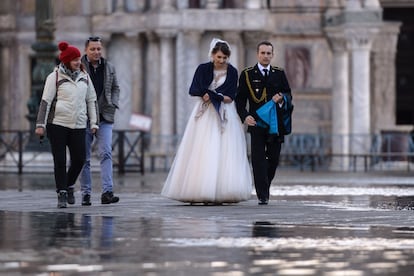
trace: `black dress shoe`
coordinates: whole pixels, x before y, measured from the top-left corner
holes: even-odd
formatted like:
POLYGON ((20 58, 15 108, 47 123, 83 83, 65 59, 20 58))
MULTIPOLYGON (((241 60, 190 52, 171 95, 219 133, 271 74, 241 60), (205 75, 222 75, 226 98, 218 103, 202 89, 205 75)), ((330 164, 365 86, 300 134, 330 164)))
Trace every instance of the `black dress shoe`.
POLYGON ((71 204, 75 204, 74 189, 75 188, 68 188, 67 193, 67 203, 73 205, 71 204))
POLYGON ((82 199, 82 206, 90 206, 91 204, 91 198, 89 194, 85 194, 82 199))
POLYGON ((259 199, 258 205, 267 205, 268 204, 268 200, 266 199, 259 199))
POLYGON ((119 201, 119 197, 113 195, 113 192, 106 192, 101 195, 101 204, 106 204, 117 203, 119 201))

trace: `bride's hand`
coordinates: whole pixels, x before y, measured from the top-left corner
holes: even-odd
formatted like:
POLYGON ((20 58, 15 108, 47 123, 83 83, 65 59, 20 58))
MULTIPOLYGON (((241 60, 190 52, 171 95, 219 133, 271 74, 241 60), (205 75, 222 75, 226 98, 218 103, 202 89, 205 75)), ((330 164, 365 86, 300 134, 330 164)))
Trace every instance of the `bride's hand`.
POLYGON ((209 95, 207 94, 209 93, 205 93, 202 98, 204 102, 208 102, 210 99, 209 95))

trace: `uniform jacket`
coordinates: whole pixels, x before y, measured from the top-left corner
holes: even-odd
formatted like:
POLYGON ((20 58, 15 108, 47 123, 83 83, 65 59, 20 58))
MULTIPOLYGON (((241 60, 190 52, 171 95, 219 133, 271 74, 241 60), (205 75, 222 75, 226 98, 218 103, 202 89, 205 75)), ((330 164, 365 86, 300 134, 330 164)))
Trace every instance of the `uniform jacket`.
MULTIPOLYGON (((238 93, 235 100, 238 114, 243 123, 248 115, 250 115, 254 117, 256 121, 261 120, 256 113, 257 108, 258 109, 266 103, 272 100, 272 98, 275 94, 280 92, 291 102, 292 98, 291 94, 291 90, 284 72, 281 68, 274 66, 271 67, 267 81, 260 71, 257 64, 255 66, 247 68, 241 72, 239 79, 238 93), (246 105, 248 101, 249 105, 249 109, 247 110, 246 105)), ((278 120, 279 135, 287 134, 283 124, 282 120, 278 120)), ((277 118, 283 118, 282 113, 284 106, 280 107, 277 103, 276 108, 278 114, 277 118)), ((252 128, 249 126, 248 131, 252 128)), ((284 104, 286 104, 286 100, 284 104)))
MULTIPOLYGON (((101 57, 101 62, 103 62, 104 70, 104 90, 101 96, 98 100, 99 112, 102 116, 107 122, 114 123, 116 109, 119 108, 119 100, 120 90, 117 79, 115 68, 112 64, 105 59, 101 57)), ((81 60, 89 75, 90 71, 89 63, 85 54, 81 60)))
POLYGON ((96 92, 88 74, 82 70, 74 82, 69 76, 57 67, 56 70, 49 74, 45 82, 44 88, 37 118, 36 127, 41 127, 45 128, 47 123, 58 125, 73 129, 79 129, 86 128, 88 118, 92 128, 98 128, 97 123, 98 118, 97 113, 97 109, 96 92))

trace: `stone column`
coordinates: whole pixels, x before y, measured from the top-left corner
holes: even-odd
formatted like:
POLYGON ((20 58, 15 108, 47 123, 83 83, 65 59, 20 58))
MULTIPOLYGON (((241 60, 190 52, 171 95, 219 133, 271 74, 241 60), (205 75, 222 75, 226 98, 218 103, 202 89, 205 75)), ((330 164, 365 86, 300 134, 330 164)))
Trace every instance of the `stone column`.
POLYGON ((161 2, 161 11, 170 11, 175 10, 174 4, 175 0, 164 0, 162 1, 161 2))
POLYGON ((245 8, 248 9, 261 9, 262 7, 262 0, 245 0, 244 5, 245 8))
POLYGON ((133 61, 131 58, 131 49, 136 47, 132 41, 123 35, 117 35, 112 37, 110 43, 107 48, 108 56, 108 60, 112 62, 115 66, 120 90, 119 110, 115 114, 115 118, 114 129, 129 129, 129 122, 132 111, 132 105, 131 100, 133 91, 131 85, 133 81, 133 77, 132 73, 131 68, 133 68, 133 61))
POLYGON ((147 44, 145 48, 144 61, 145 67, 144 74, 144 88, 146 99, 146 114, 150 114, 152 118, 151 137, 151 148, 155 148, 158 147, 158 142, 155 137, 157 137, 160 133, 160 120, 161 122, 160 113, 160 79, 162 78, 160 70, 159 46, 158 42, 158 38, 156 34, 152 32, 147 32, 146 34, 147 44))
POLYGON ((361 2, 360 0, 347 0, 346 3, 346 10, 351 11, 360 11, 362 9, 361 2))
MULTIPOLYGON (((342 29, 335 28, 326 29, 330 45, 333 52, 333 64, 332 68, 333 72, 332 101, 332 153, 345 155, 349 154, 349 142, 350 128, 349 119, 350 113, 349 84, 349 70, 348 53, 346 47, 346 40, 342 29)), ((333 158, 331 166, 333 170, 348 170, 348 158, 339 158, 333 158)))
POLYGON ((373 98, 372 104, 373 110, 372 129, 373 133, 379 133, 383 130, 389 130, 396 129, 396 95, 395 91, 396 85, 396 72, 395 63, 397 47, 397 41, 400 27, 400 23, 394 22, 384 22, 379 33, 374 40, 372 50, 372 82, 373 98))
POLYGON ((177 0, 177 9, 179 10, 184 9, 188 9, 189 7, 189 1, 187 0, 177 0))
POLYGON ((351 142, 351 149, 353 154, 364 153, 369 153, 371 149, 371 113, 370 108, 371 104, 370 89, 370 52, 374 34, 376 33, 377 29, 368 27, 361 27, 351 26, 345 30, 349 49, 351 52, 351 79, 352 101, 352 116, 351 120, 352 124, 352 131, 353 136, 351 142))
POLYGON ((177 35, 177 46, 176 53, 177 51, 176 70, 176 86, 177 90, 176 101, 176 134, 180 136, 184 133, 185 128, 194 105, 194 99, 188 93, 193 77, 195 71, 200 62, 199 63, 200 51, 200 45, 201 33, 197 31, 185 31, 177 35))
POLYGON ((244 32, 243 35, 243 40, 245 47, 245 53, 244 57, 243 64, 241 64, 243 67, 252 66, 257 63, 257 52, 256 50, 257 44, 267 35, 262 32, 244 32))
POLYGON ((131 96, 131 100, 132 106, 131 112, 135 113, 135 112, 147 114, 151 114, 146 109, 148 106, 144 88, 143 79, 143 73, 146 67, 144 69, 144 64, 146 65, 143 60, 143 40, 140 34, 131 34, 130 41, 133 46, 130 50, 132 58, 134 56, 131 67, 131 72, 132 78, 131 87, 133 92, 131 96))
POLYGON ((372 9, 376 9, 380 8, 380 5, 379 0, 363 0, 363 4, 365 8, 372 9))
POLYGON ((209 9, 218 9, 220 7, 221 1, 222 0, 206 0, 206 8, 209 9))
POLYGON ((223 33, 224 40, 225 40, 230 44, 231 50, 230 62, 234 67, 238 68, 239 64, 240 54, 240 46, 241 42, 240 33, 237 31, 228 31, 223 33))
POLYGON ((171 30, 158 30, 157 33, 160 38, 160 60, 159 69, 162 80, 160 84, 160 133, 165 141, 164 144, 168 149, 170 147, 174 133, 175 128, 174 119, 175 91, 174 87, 175 69, 175 63, 174 40, 176 33, 171 30))
POLYGON ((1 119, 0 125, 1 129, 7 129, 5 130, 11 129, 10 126, 12 126, 10 118, 12 114, 16 114, 18 112, 13 112, 13 109, 9 110, 8 107, 11 103, 10 95, 13 95, 12 91, 11 86, 10 68, 9 68, 12 63, 11 57, 12 59, 11 49, 9 43, 2 41, 0 44, 0 88, 3 93, 1 93, 0 98, 3 104, 0 108, 0 112, 2 120, 1 119))

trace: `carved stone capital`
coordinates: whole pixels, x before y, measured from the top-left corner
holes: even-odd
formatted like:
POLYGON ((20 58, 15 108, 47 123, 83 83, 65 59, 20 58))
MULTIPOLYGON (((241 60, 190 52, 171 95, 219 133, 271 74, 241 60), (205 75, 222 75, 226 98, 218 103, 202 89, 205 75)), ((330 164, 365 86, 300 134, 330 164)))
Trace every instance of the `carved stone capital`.
POLYGON ((236 31, 226 31, 222 33, 225 40, 229 42, 231 44, 238 44, 240 40, 240 32, 236 31))
POLYGON ((157 31, 156 29, 156 34, 161 38, 172 38, 176 37, 178 32, 177 30, 169 29, 158 29, 157 31))
POLYGON ((247 48, 256 48, 257 44, 261 41, 262 41, 264 37, 267 37, 265 33, 261 32, 251 31, 253 32, 243 32, 243 38, 247 48))
POLYGON ((368 52, 371 48, 374 37, 379 31, 379 28, 375 27, 362 27, 350 26, 352 27, 347 27, 345 30, 345 35, 347 42, 347 46, 352 50, 368 50, 368 52))
POLYGON ((378 34, 375 37, 373 42, 373 46, 372 48, 373 52, 390 53, 396 53, 397 49, 397 45, 398 37, 400 30, 401 23, 399 22, 384 22, 384 23, 380 29, 378 34))
POLYGON ((347 50, 347 41, 343 28, 335 28, 329 27, 324 29, 328 40, 328 42, 333 52, 342 52, 347 50))

